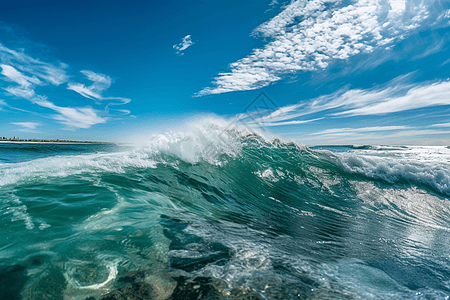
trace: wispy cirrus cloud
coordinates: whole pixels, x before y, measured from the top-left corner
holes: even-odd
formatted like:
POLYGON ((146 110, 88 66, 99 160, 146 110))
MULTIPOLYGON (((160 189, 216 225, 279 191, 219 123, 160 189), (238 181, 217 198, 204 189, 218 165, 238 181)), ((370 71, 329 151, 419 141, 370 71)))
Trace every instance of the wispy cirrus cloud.
MULTIPOLYGON (((72 128, 88 128, 94 125, 106 122, 107 118, 104 118, 97 115, 97 111, 89 107, 79 108, 64 107, 58 106, 47 100, 47 96, 36 95, 34 91, 35 85, 43 85, 42 81, 35 77, 30 77, 25 75, 11 66, 2 64, 2 70, 1 74, 5 76, 7 80, 16 84, 16 86, 9 86, 5 88, 6 91, 15 96, 24 98, 42 107, 48 108, 58 113, 58 114, 51 117, 59 122, 72 128)), ((33 124, 31 122, 26 123, 14 123, 17 125, 26 127, 28 133, 31 129, 36 129, 24 126, 33 124)))
POLYGON ((280 3, 276 0, 272 0, 270 4, 268 5, 271 7, 272 7, 279 4, 280 3))
POLYGON ((264 126, 272 127, 275 126, 281 126, 292 125, 296 125, 308 123, 324 119, 324 117, 320 117, 322 118, 309 119, 305 120, 297 120, 282 122, 268 122, 264 123, 264 126))
POLYGON ((106 75, 87 70, 82 70, 81 73, 87 77, 87 79, 93 82, 91 85, 87 86, 83 84, 71 82, 69 83, 67 88, 76 92, 84 97, 89 99, 101 101, 108 100, 119 100, 121 103, 109 103, 109 105, 116 104, 114 105, 130 103, 131 99, 122 97, 105 97, 101 94, 111 86, 112 81, 110 77, 106 75))
POLYGON ((450 123, 441 123, 439 124, 435 124, 429 126, 431 127, 450 127, 450 123))
POLYGON ((36 104, 43 107, 48 108, 58 113, 58 114, 53 116, 52 118, 58 121, 62 124, 67 125, 69 129, 80 128, 85 129, 89 128, 94 125, 104 123, 108 120, 106 119, 108 118, 99 116, 99 111, 89 107, 74 108, 70 107, 64 107, 58 106, 51 102, 47 100, 47 98, 43 96, 38 96, 31 101, 36 104))
MULTIPOLYGON (((69 77, 64 70, 68 67, 62 63, 58 66, 35 59, 25 54, 24 52, 12 50, 0 44, 0 63, 2 77, 0 77, 7 86, 3 85, 3 89, 10 95, 28 100, 32 103, 51 110, 56 113, 48 117, 62 124, 66 125, 68 129, 75 129, 80 128, 87 129, 94 125, 104 123, 109 119, 107 110, 108 105, 123 104, 128 103, 131 99, 119 97, 106 97, 102 96, 102 92, 111 86, 111 77, 86 70, 80 72, 93 82, 90 86, 78 85, 72 82, 68 83, 68 88, 76 91, 85 97, 97 100, 119 100, 120 103, 108 103, 105 110, 100 110, 89 107, 67 107, 56 104, 48 100, 48 97, 44 95, 38 95, 35 91, 38 86, 58 86, 68 81, 69 77)), ((38 123, 28 122, 15 122, 14 125, 25 127, 18 130, 29 132, 35 130, 38 123)), ((36 114, 36 113, 7 105, 5 101, 1 101, 0 105, 16 110, 36 114)))
POLYGON ((385 133, 385 130, 376 130, 365 132, 361 131, 347 132, 338 132, 325 134, 313 133, 311 138, 307 138, 307 140, 328 140, 332 141, 339 140, 344 141, 344 138, 351 143, 351 141, 363 140, 370 141, 378 140, 382 139, 385 140, 401 138, 420 137, 435 135, 446 135, 450 134, 450 131, 442 130, 425 130, 427 129, 413 130, 401 129, 395 132, 388 134, 385 133))
POLYGON ((280 4, 277 0, 272 0, 269 4, 269 8, 264 12, 266 13, 272 10, 277 6, 280 4))
MULTIPOLYGON (((450 105, 450 81, 445 81, 443 82, 437 82, 429 84, 425 84, 414 86, 407 90, 406 94, 402 95, 395 95, 396 88, 391 88, 377 92, 373 91, 364 91, 360 90, 354 91, 354 98, 359 96, 363 98, 370 99, 370 101, 357 102, 352 104, 355 108, 336 113, 333 115, 340 116, 378 115, 410 110, 427 107, 435 106, 450 105), (373 98, 374 94, 381 94, 378 96, 373 98)), ((345 101, 342 102, 345 106, 345 101)), ((355 102, 351 100, 350 102, 355 102)))
POLYGON ((40 60, 33 58, 22 51, 16 51, 8 48, 1 44, 0 45, 0 60, 2 64, 12 67, 24 73, 31 74, 26 78, 37 78, 41 79, 40 84, 49 84, 58 86, 68 81, 68 77, 65 70, 67 68, 67 64, 60 63, 56 65, 40 61, 40 60))
POLYGON ((301 120, 308 115, 313 115, 318 116, 313 121, 323 118, 338 117, 347 117, 371 115, 382 115, 423 108, 428 107, 450 105, 450 81, 427 82, 419 84, 410 84, 402 82, 409 76, 405 75, 393 80, 383 87, 379 87, 365 90, 361 89, 344 89, 328 95, 325 95, 296 104, 282 107, 268 115, 262 117, 262 122, 271 124, 271 126, 291 125, 298 121, 300 125, 305 122, 301 120))
POLYGON ((13 67, 8 65, 2 64, 0 66, 2 70, 1 74, 5 76, 11 80, 11 81, 16 83, 25 89, 29 88, 34 84, 38 85, 42 85, 43 84, 41 80, 39 80, 36 76, 30 77, 25 75, 18 71, 13 67))
POLYGON ((439 3, 420 1, 392 0, 388 1, 368 0, 360 0, 347 4, 337 0, 296 0, 284 8, 282 12, 254 30, 254 35, 260 35, 272 40, 262 48, 254 49, 252 54, 231 64, 229 72, 220 73, 214 80, 214 87, 206 88, 199 92, 197 96, 258 89, 280 80, 287 75, 301 71, 311 71, 325 68, 334 60, 343 60, 363 52, 369 53, 378 48, 385 48, 406 37, 413 30, 421 25, 430 15, 430 7, 439 3))
POLYGON ((184 55, 183 51, 195 44, 192 40, 191 35, 186 35, 179 44, 174 45, 173 47, 178 55, 184 55))
POLYGON ((421 130, 417 130, 413 127, 407 126, 370 126, 372 127, 348 128, 334 128, 311 133, 307 136, 302 136, 303 140, 311 142, 318 141, 326 141, 339 144, 346 143, 352 144, 357 141, 370 144, 378 140, 382 140, 386 141, 392 139, 407 137, 411 137, 429 134, 438 133, 421 130))
POLYGON ((15 83, 15 85, 9 86, 3 89, 16 96, 28 99, 32 98, 35 95, 34 90, 34 85, 43 85, 43 82, 34 76, 32 77, 25 75, 13 67, 5 64, 1 64, 0 66, 2 69, 1 74, 5 76, 4 80, 11 83, 15 83))
POLYGON ((95 100, 103 100, 103 97, 101 95, 102 92, 107 89, 111 86, 111 78, 108 76, 90 71, 86 70, 82 70, 81 73, 85 75, 88 79, 93 82, 90 86, 85 86, 84 84, 74 83, 69 83, 67 88, 74 91, 78 93, 84 97, 95 100))
POLYGON ((41 125, 40 123, 34 122, 12 122, 11 124, 23 127, 29 129, 36 129, 36 127, 41 125))
POLYGON ((17 131, 31 133, 37 133, 36 128, 39 126, 41 126, 41 124, 36 122, 11 122, 11 124, 22 127, 22 128, 17 130, 17 131))
POLYGON ((428 140, 425 144, 441 145, 450 134, 450 130, 433 129, 429 129, 419 126, 369 126, 371 127, 339 128, 335 128, 314 132, 307 134, 303 133, 298 136, 299 142, 312 145, 323 144, 332 145, 330 144, 339 145, 356 144, 375 145, 424 145, 424 138, 428 140))
POLYGON ((373 126, 373 127, 351 128, 337 128, 329 129, 313 133, 312 135, 330 135, 334 134, 339 135, 350 135, 355 133, 374 132, 387 131, 408 130, 412 129, 414 127, 404 126, 373 126))

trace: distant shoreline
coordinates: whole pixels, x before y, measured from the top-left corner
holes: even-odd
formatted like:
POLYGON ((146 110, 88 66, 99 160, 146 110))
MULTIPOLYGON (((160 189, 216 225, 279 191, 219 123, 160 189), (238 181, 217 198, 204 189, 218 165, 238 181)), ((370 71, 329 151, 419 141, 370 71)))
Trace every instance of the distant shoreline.
POLYGON ((10 143, 31 144, 113 144, 115 143, 106 142, 86 141, 69 141, 63 140, 65 141, 51 140, 1 140, 0 138, 0 143, 10 143))

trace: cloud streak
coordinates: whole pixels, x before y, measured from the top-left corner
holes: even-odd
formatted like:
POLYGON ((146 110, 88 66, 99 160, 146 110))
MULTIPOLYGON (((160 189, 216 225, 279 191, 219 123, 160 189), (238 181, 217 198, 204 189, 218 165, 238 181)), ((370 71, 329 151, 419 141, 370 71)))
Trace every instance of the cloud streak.
POLYGON ((191 35, 186 35, 179 44, 174 45, 173 48, 174 49, 175 49, 177 54, 180 55, 184 55, 183 51, 195 44, 192 40, 191 35))
MULTIPOLYGON (((2 88, 13 96, 26 99, 32 103, 51 110, 56 113, 49 117, 60 123, 65 125, 70 129, 75 129, 79 128, 86 129, 98 124, 105 123, 108 119, 107 115, 107 111, 98 110, 91 107, 66 107, 58 105, 48 100, 48 96, 36 94, 35 90, 37 86, 58 86, 68 81, 68 77, 65 72, 66 64, 60 64, 60 67, 35 59, 21 52, 12 50, 0 44, 0 63, 2 79, 9 85, 2 88)), ((90 71, 84 70, 80 72, 93 84, 87 86, 71 82, 68 85, 68 89, 76 91, 83 96, 97 101, 110 100, 118 100, 120 103, 108 103, 106 108, 110 105, 115 105, 128 103, 131 99, 119 97, 105 97, 101 94, 111 86, 111 77, 90 71)), ((23 127, 18 131, 31 132, 40 124, 32 122, 13 122, 12 124, 23 127)), ((0 100, 0 106, 5 106, 17 110, 28 112, 24 110, 8 106, 4 101, 0 100)))
POLYGON ((450 123, 442 123, 438 124, 434 124, 429 127, 450 127, 450 123))
POLYGON ((334 60, 342 60, 347 59, 359 53, 369 53, 378 48, 385 48, 404 38, 413 30, 421 25, 429 16, 429 8, 424 1, 409 1, 407 6, 405 0, 378 1, 374 0, 360 0, 348 5, 342 5, 342 1, 334 0, 296 0, 290 4, 279 14, 267 22, 255 29, 253 34, 262 36, 271 40, 263 48, 254 49, 252 54, 235 62, 230 65, 231 71, 220 73, 214 80, 214 87, 206 88, 200 91, 197 96, 258 89, 280 80, 287 75, 302 71, 311 71, 325 68, 334 60))
MULTIPOLYGON (((444 82, 438 82, 427 85, 422 85, 409 89, 405 95, 397 96, 391 94, 396 89, 389 89, 378 92, 367 92, 359 90, 354 93, 353 97, 357 97, 359 96, 364 99, 370 99, 370 101, 364 101, 352 103, 356 108, 333 114, 339 116, 345 115, 348 116, 375 115, 385 114, 411 110, 426 107, 446 105, 450 105, 450 84, 449 80, 444 82), (383 98, 376 94, 382 94, 383 98), (378 96, 374 97, 373 98, 374 94, 378 96)), ((344 106, 346 104, 344 100, 343 102, 344 106)))
POLYGON ((42 83, 58 86, 64 83, 68 80, 65 70, 68 65, 61 63, 58 66, 35 59, 29 56, 22 52, 16 51, 8 48, 1 44, 0 45, 0 60, 2 64, 7 65, 16 69, 24 73, 28 73, 32 76, 26 78, 39 78, 42 80, 39 84, 44 84, 42 83))
POLYGON ((351 142, 351 141, 362 140, 371 141, 383 139, 385 140, 403 138, 408 138, 412 137, 425 136, 450 134, 450 131, 442 130, 399 130, 401 131, 389 134, 377 134, 378 131, 372 131, 367 133, 361 132, 340 132, 325 134, 312 134, 313 137, 306 139, 311 141, 318 140, 345 140, 351 142))
MULTIPOLYGON (((377 88, 365 90, 359 89, 345 90, 341 90, 332 94, 321 96, 298 104, 282 107, 268 115, 262 117, 262 122, 273 124, 271 126, 295 124, 298 118, 303 118, 308 115, 317 114, 319 118, 332 117, 347 117, 371 115, 382 115, 429 107, 450 105, 450 81, 431 82, 414 85, 399 83, 407 76, 403 76, 393 80, 385 88, 377 88)), ((447 124, 436 124, 435 127, 443 127, 447 124)))
POLYGON ((32 122, 12 122, 11 124, 18 126, 19 126, 29 129, 36 129, 36 127, 41 125, 40 123, 32 122))
POLYGON ((88 107, 76 108, 68 107, 64 107, 58 106, 53 103, 49 101, 45 97, 39 96, 41 97, 37 97, 32 101, 36 104, 43 107, 48 108, 58 113, 58 114, 53 116, 53 119, 57 120, 62 124, 66 125, 70 128, 80 128, 85 129, 89 128, 94 125, 104 123, 107 121, 107 118, 101 117, 99 116, 97 111, 92 108, 88 107))
POLYGON ((121 97, 106 97, 102 96, 103 91, 104 91, 110 87, 112 81, 110 77, 106 75, 87 70, 82 70, 81 73, 86 76, 88 80, 93 82, 91 85, 87 86, 83 84, 73 82, 69 83, 67 89, 74 91, 86 98, 93 100, 101 101, 108 100, 119 100, 119 103, 109 103, 109 105, 122 105, 130 102, 132 99, 121 97))
POLYGON ((355 133, 372 132, 388 131, 401 130, 405 130, 412 129, 412 127, 406 126, 374 126, 374 127, 352 128, 339 128, 329 129, 322 131, 317 132, 312 134, 313 135, 328 135, 332 134, 343 135, 350 135, 355 133))
POLYGON ((22 127, 22 128, 17 130, 17 131, 29 133, 39 133, 35 129, 42 124, 34 122, 11 122, 11 124, 22 127))
POLYGON ((298 120, 283 122, 272 122, 264 123, 264 126, 272 127, 275 126, 281 126, 292 125, 296 125, 308 123, 324 119, 323 117, 319 118, 318 118, 306 120, 298 120))
POLYGON ((26 88, 24 89, 29 88, 34 84, 38 85, 42 85, 42 83, 39 79, 34 76, 35 77, 29 77, 16 70, 14 67, 8 65, 2 64, 0 66, 2 70, 1 74, 5 76, 11 80, 11 81, 16 83, 20 85, 21 87, 26 88))
POLYGON ((28 99, 34 96, 34 92, 33 87, 35 85, 41 85, 44 83, 34 76, 30 77, 25 75, 13 67, 5 64, 1 64, 0 66, 2 69, 1 74, 4 75, 9 82, 15 83, 19 86, 10 86, 4 89, 10 93, 16 96, 26 98, 28 99))
POLYGON ((427 138, 428 140, 427 144, 431 142, 431 144, 442 144, 442 142, 450 133, 448 130, 420 129, 414 127, 402 126, 398 126, 399 128, 395 129, 396 126, 373 126, 375 127, 353 128, 337 128, 332 131, 322 131, 306 135, 304 134, 301 135, 301 142, 313 145, 317 145, 318 141, 321 144, 333 144, 337 145, 352 144, 358 143, 359 144, 374 145, 378 144, 391 145, 410 145, 414 144, 419 145, 424 145, 424 140, 421 138, 427 138))

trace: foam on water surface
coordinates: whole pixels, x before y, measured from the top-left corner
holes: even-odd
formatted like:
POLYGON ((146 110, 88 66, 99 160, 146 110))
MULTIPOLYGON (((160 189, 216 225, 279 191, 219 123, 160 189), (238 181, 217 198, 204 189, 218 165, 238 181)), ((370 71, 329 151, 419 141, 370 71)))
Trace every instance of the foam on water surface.
POLYGON ((0 164, 0 236, 0 265, 1 277, 22 277, 19 293, 23 299, 72 299, 130 297, 146 294, 155 299, 197 298, 238 299, 399 299, 445 298, 450 292, 446 278, 450 278, 450 208, 449 203, 450 149, 443 147, 411 147, 361 146, 312 149, 294 143, 231 127, 221 120, 205 119, 192 124, 183 132, 154 135, 138 147, 109 151, 93 149, 80 151, 70 148, 71 152, 41 151, 37 158, 0 164))

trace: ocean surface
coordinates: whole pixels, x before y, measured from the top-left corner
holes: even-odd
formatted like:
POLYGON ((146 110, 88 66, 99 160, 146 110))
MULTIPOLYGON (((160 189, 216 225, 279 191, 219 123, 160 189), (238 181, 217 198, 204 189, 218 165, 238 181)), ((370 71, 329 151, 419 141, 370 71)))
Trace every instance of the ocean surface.
POLYGON ((338 299, 448 299, 450 294, 450 149, 446 147, 418 147, 348 146, 308 147, 243 131, 229 130, 213 122, 202 122, 183 133, 170 133, 155 135, 138 147, 88 144, 0 144, 0 299, 338 299))

